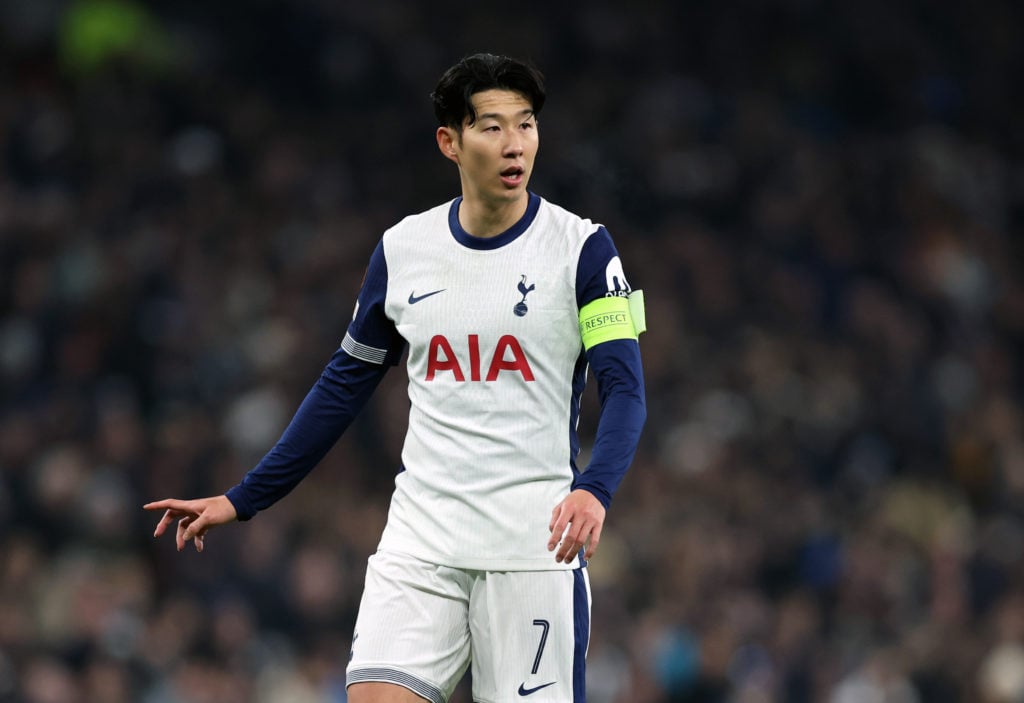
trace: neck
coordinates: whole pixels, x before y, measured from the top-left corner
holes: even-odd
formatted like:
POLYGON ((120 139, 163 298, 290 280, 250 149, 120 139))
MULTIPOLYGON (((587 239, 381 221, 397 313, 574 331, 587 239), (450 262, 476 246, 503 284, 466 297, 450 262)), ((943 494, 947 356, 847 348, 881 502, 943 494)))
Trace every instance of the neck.
POLYGON ((462 202, 459 208, 459 221, 462 227, 467 233, 480 238, 489 238, 494 237, 504 232, 522 218, 526 211, 529 200, 528 194, 524 191, 521 196, 513 200, 494 202, 487 202, 477 198, 471 198, 464 193, 462 202))

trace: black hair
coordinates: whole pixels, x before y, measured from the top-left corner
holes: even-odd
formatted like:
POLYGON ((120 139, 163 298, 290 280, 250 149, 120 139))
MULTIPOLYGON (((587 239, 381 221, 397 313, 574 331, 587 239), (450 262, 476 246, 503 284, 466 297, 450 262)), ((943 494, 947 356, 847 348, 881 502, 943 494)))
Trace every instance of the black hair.
POLYGON ((478 53, 463 58, 444 73, 431 95, 435 114, 440 125, 460 130, 467 116, 471 125, 477 119, 471 99, 474 94, 491 89, 510 90, 521 94, 530 102, 534 115, 538 115, 544 104, 546 95, 543 76, 540 71, 530 64, 513 58, 485 53, 478 53))

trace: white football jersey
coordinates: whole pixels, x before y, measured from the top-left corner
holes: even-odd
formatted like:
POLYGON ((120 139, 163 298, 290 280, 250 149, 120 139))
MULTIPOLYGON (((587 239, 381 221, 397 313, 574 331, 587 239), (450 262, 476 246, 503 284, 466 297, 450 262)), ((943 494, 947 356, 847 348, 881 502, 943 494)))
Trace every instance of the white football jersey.
POLYGON ((458 223, 459 199, 405 219, 385 232, 372 261, 342 348, 352 356, 376 364, 396 362, 406 347, 410 412, 402 459, 380 548, 448 566, 495 571, 575 568, 579 564, 557 564, 547 545, 552 508, 571 491, 577 450, 576 423, 587 368, 579 328, 579 306, 600 295, 628 294, 629 289, 612 242, 604 228, 531 194, 528 210, 520 222, 498 237, 486 239, 469 236, 458 223), (600 281, 599 289, 583 294, 577 287, 580 280, 600 281), (586 247, 592 254, 581 257, 586 242, 600 232, 601 246, 586 247), (582 257, 589 271, 579 271, 582 257))

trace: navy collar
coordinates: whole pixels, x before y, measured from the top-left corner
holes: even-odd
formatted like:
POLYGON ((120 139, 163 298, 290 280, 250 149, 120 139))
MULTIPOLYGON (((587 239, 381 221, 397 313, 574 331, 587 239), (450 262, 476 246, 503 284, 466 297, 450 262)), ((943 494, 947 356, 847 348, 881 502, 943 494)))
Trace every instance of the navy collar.
POLYGON ((523 216, 507 230, 493 237, 484 238, 471 235, 462 228, 458 216, 459 208, 463 199, 460 195, 451 204, 448 217, 450 231, 455 239, 461 244, 469 248, 480 250, 490 250, 499 248, 513 241, 526 231, 533 222, 539 209, 541 198, 536 194, 529 192, 528 206, 523 216))

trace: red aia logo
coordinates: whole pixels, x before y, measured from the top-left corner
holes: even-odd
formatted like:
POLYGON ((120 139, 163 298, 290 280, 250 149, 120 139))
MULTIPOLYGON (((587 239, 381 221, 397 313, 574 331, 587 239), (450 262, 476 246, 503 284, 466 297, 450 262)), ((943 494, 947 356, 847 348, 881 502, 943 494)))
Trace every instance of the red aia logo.
MULTIPOLYGON (((501 371, 518 371, 526 382, 534 382, 534 374, 518 340, 513 335, 504 335, 499 338, 490 360, 484 380, 488 382, 495 381, 501 371)), ((425 381, 433 381, 438 372, 451 371, 456 382, 465 382, 464 362, 460 363, 459 358, 448 339, 442 335, 436 335, 430 340, 425 381)), ((470 381, 481 381, 481 355, 478 335, 468 335, 468 368, 470 381)))

